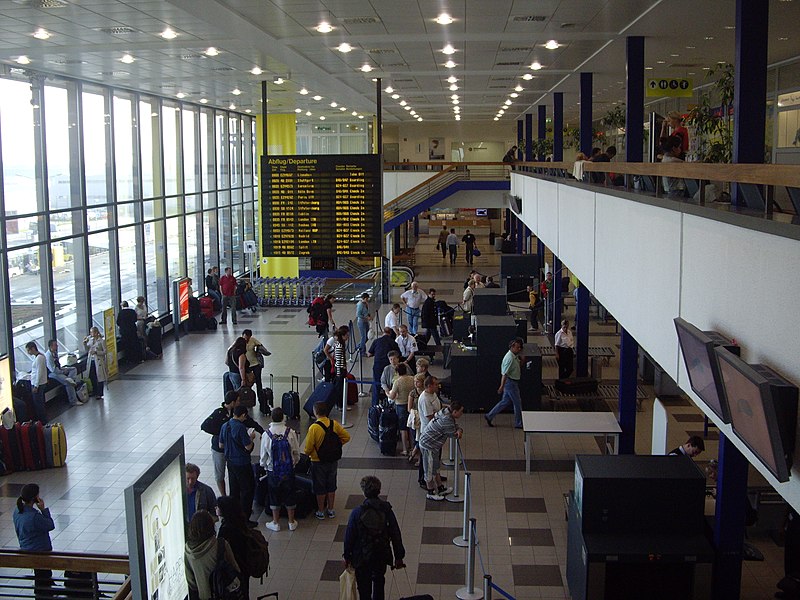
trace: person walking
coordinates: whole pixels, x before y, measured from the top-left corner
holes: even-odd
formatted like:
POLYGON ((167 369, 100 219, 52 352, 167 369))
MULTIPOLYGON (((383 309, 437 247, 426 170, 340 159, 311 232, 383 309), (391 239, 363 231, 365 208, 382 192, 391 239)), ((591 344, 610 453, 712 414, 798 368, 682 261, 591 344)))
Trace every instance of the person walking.
POLYGON ((231 267, 225 267, 224 274, 219 280, 219 285, 222 296, 222 313, 220 323, 225 325, 227 321, 227 313, 229 306, 231 309, 233 325, 237 324, 236 294, 237 284, 236 278, 232 275, 232 271, 231 267))
POLYGON ((476 247, 476 243, 477 241, 475 235, 471 233, 469 229, 467 229, 465 234, 461 240, 465 245, 466 260, 467 264, 472 265, 474 257, 473 255, 473 251, 476 247))
POLYGON ((459 242, 457 237, 455 233, 455 228, 450 228, 450 234, 446 237, 446 242, 449 252, 450 262, 451 266, 456 264, 457 252, 459 242))
POLYGON ((227 465, 230 482, 230 496, 240 504, 241 510, 251 527, 257 526, 257 522, 250 520, 255 488, 254 475, 250 455, 254 446, 255 431, 249 434, 243 422, 249 418, 247 408, 242 406, 236 406, 233 413, 233 417, 222 425, 219 438, 219 445, 223 449, 227 465))
POLYGON ((96 326, 91 328, 89 334, 83 341, 88 357, 89 375, 92 387, 91 397, 93 396, 98 400, 103 400, 103 393, 104 383, 108 378, 108 370, 106 360, 106 347, 105 340, 96 326))
POLYGON ((277 533, 280 529, 279 518, 281 506, 285 506, 287 511, 289 531, 293 531, 299 526, 295 518, 294 485, 295 467, 300 457, 297 433, 293 429, 286 427, 284 411, 280 406, 271 410, 271 424, 262 437, 260 456, 260 464, 266 470, 269 495, 269 503, 272 514, 272 521, 266 524, 266 528, 277 533))
POLYGON ((405 306, 405 311, 408 316, 408 327, 412 336, 416 336, 422 306, 427 298, 425 292, 419 289, 419 284, 415 281, 413 281, 409 290, 407 290, 399 297, 405 306))
POLYGON ((573 370, 574 348, 574 338, 569 326, 568 320, 564 319, 561 324, 561 328, 556 334, 554 339, 555 347, 556 359, 558 366, 558 378, 563 379, 569 377, 573 370))
POLYGON ((437 245, 437 249, 441 251, 443 261, 446 257, 447 253, 447 241, 448 233, 446 225, 443 225, 438 235, 437 245))
POLYGON ((441 339, 439 333, 439 320, 436 307, 436 289, 430 288, 421 309, 421 326, 426 329, 426 334, 429 339, 433 339, 436 346, 441 346, 441 339))
POLYGON ((35 416, 37 420, 47 424, 45 396, 45 389, 48 379, 48 374, 45 356, 40 352, 36 343, 32 341, 25 344, 26 352, 32 357, 31 366, 31 376, 30 381, 32 392, 32 400, 35 412, 35 416))
POLYGON ((366 476, 361 479, 360 485, 365 497, 365 501, 351 512, 345 532, 343 556, 346 568, 352 566, 355 570, 357 588, 360 600, 384 600, 385 573, 387 565, 397 569, 405 568, 403 561, 405 554, 400 528, 390 503, 380 499, 381 483, 377 477, 366 476))
POLYGON ((309 427, 304 446, 304 453, 310 457, 313 491, 316 496, 318 508, 314 516, 320 520, 324 520, 326 515, 325 510, 327 501, 327 518, 335 518, 335 494, 337 487, 337 473, 338 461, 341 456, 342 446, 350 441, 350 435, 340 424, 328 416, 330 408, 326 402, 316 402, 313 408, 316 421, 309 427))
MULTIPOLYGON (((43 552, 53 551, 49 532, 55 530, 55 524, 49 510, 40 496, 40 487, 33 482, 22 486, 13 514, 13 523, 20 547, 22 551, 43 552)), ((36 600, 53 598, 54 583, 51 569, 34 569, 34 592, 36 600)))
POLYGON ((368 352, 366 346, 369 335, 369 329, 372 318, 370 314, 369 297, 369 293, 363 293, 360 300, 357 304, 356 311, 356 322, 360 338, 358 347, 363 357, 368 352))
POLYGON ((524 343, 521 338, 516 338, 509 343, 509 350, 504 357, 501 364, 501 382, 497 393, 502 395, 501 399, 485 416, 488 426, 493 427, 493 419, 506 408, 513 407, 515 428, 522 428, 521 399, 519 387, 519 382, 521 375, 521 353, 524 343))
MULTIPOLYGON (((217 565, 220 556, 239 574, 240 568, 227 541, 215 535, 215 520, 207 510, 199 510, 192 516, 187 529, 184 557, 184 569, 189 591, 189 600, 210 600, 214 597, 211 585, 211 575, 217 565)), ((240 587, 242 578, 240 575, 239 580, 240 587)))

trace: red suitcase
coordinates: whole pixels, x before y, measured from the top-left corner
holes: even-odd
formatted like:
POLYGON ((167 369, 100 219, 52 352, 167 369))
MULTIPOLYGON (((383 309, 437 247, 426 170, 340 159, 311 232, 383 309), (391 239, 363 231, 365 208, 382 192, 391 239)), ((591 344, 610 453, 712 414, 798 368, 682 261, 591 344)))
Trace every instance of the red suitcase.
POLYGON ((358 404, 358 384, 349 382, 352 380, 355 380, 355 376, 349 372, 347 375, 348 382, 347 387, 347 405, 353 405, 358 404))
POLYGON ((199 298, 201 312, 205 317, 210 318, 214 316, 213 298, 209 296, 204 296, 199 298))
POLYGON ((23 464, 25 470, 35 470, 32 449, 30 441, 30 432, 31 422, 21 423, 19 427, 19 438, 23 464))

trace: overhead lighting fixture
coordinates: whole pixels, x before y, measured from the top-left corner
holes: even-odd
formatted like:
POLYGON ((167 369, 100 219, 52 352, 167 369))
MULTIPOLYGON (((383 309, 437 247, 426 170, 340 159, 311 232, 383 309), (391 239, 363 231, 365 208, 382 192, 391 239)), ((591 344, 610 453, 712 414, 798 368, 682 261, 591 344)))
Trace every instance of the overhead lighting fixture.
POLYGON ((347 108, 343 106, 338 109, 343 112, 347 110, 347 108))
POLYGON ((299 114, 300 113, 302 112, 302 109, 300 108, 296 108, 294 112, 299 114))
POLYGON ((448 60, 444 65, 446 68, 451 69, 456 67, 457 65, 452 60, 448 60))
POLYGON ((368 64, 365 64, 360 67, 360 71, 367 73, 371 72, 373 69, 373 67, 368 64))
POLYGON ((538 70, 542 69, 542 66, 540 62, 536 61, 534 61, 530 66, 531 69, 534 70, 538 70))
POLYGON ((546 49, 553 50, 558 49, 561 45, 555 40, 550 39, 552 40, 547 41, 544 46, 546 49))
POLYGON ((120 62, 122 62, 126 64, 132 64, 135 60, 135 59, 132 55, 128 54, 124 54, 120 59, 120 62))
POLYGON ((338 103, 334 101, 330 103, 330 107, 332 108, 336 108, 338 105, 338 103))
POLYGON ((716 38, 713 36, 706 36, 705 35, 704 40, 709 41, 713 40, 716 38))
POLYGON ((451 84, 449 88, 450 91, 456 91, 460 88, 455 84, 451 84))
POLYGON ((21 56, 16 57, 15 62, 22 65, 27 65, 31 63, 31 61, 29 57, 25 55, 21 55, 21 56))
POLYGON ((232 102, 229 106, 230 111, 231 110, 235 110, 236 108, 235 104, 233 103, 232 102))
POLYGON ((687 46, 684 48, 689 49, 696 49, 696 46, 687 46))
POLYGON ((327 119, 326 118, 324 115, 322 115, 318 118, 323 121, 327 119))
POLYGON ((655 69, 651 66, 647 66, 646 65, 645 70, 652 70, 655 69))
POLYGON ((510 98, 516 98, 520 95, 519 94, 515 92, 511 92, 513 93, 509 94, 510 98))
POLYGON ((454 76, 450 76, 449 78, 448 76, 447 82, 453 84, 457 82, 458 80, 459 79, 454 76))
POLYGON ((520 92, 524 91, 524 88, 520 85, 518 85, 514 88, 516 92, 520 92))
POLYGON ((202 104, 204 104, 208 103, 208 100, 206 98, 202 98, 198 101, 202 104))
POLYGON ((453 94, 452 96, 451 94, 451 99, 459 99, 459 95, 455 94, 453 94))
POLYGON ((455 99, 453 101, 452 99, 452 103, 455 105, 458 105, 459 104, 459 100, 455 99))
POLYGON ((353 48, 349 43, 343 42, 336 48, 339 52, 343 53, 347 53, 352 52, 353 48))
POLYGON ((298 93, 302 95, 306 95, 310 92, 304 87, 300 89, 298 93))
POLYGON ((670 54, 670 57, 676 58, 680 56, 679 54, 670 54))
POLYGON ((236 96, 240 95, 242 93, 240 89, 236 88, 230 92, 236 96))
POLYGON ((456 121, 460 121, 461 119, 460 115, 456 115, 455 118, 456 121))
POLYGON ((418 117, 417 120, 418 122, 422 122, 423 120, 423 118, 422 117, 418 117))
POLYGON ((359 120, 360 119, 363 119, 364 117, 364 115, 358 115, 359 120))
POLYGON ((352 111, 351 115, 354 116, 358 116, 358 115, 357 111, 352 111))
POLYGON ((391 86, 387 86, 384 91, 388 94, 392 94, 394 91, 393 87, 391 86))
POLYGON ((449 14, 445 13, 442 13, 433 20, 437 23, 441 25, 447 25, 451 24, 455 21, 449 14))
POLYGON ((260 75, 264 72, 263 71, 260 67, 256 66, 250 70, 250 72, 251 74, 256 75, 260 75))
POLYGON ((312 112, 310 111, 306 111, 305 115, 308 116, 312 116, 312 112))
POLYGON ((662 60, 656 60, 657 64, 666 64, 666 61, 662 60))
POLYGON ((31 35, 35 38, 41 40, 46 40, 53 36, 45 28, 39 28, 31 35))
POLYGON ((319 95, 316 95, 312 98, 316 101, 320 101, 323 97, 319 95))
POLYGON ((496 115, 493 119, 493 121, 498 121, 499 119, 496 115))
POLYGON ((406 106, 405 105, 404 110, 409 111, 411 110, 411 107, 410 106, 406 106))
POLYGON ((314 29, 320 33, 329 33, 333 31, 334 27, 328 23, 324 21, 318 24, 314 29))
POLYGON ((179 36, 178 35, 174 30, 169 27, 166 28, 166 29, 162 31, 160 35, 163 39, 170 40, 174 39, 179 36))
POLYGON ((533 79, 534 77, 533 75, 529 73, 525 73, 522 77, 523 80, 529 81, 533 79))
POLYGON ((186 94, 182 92, 178 92, 176 95, 177 98, 182 99, 186 97, 186 94))
POLYGON ((735 30, 735 26, 729 25, 728 26, 724 26, 723 29, 728 30, 735 30))
POLYGON ((398 104, 401 106, 406 106, 407 102, 404 100, 403 100, 398 104))
POLYGON ((778 38, 779 41, 788 41, 789 39, 789 37, 787 36, 783 36, 778 38))
POLYGON ((281 85, 286 82, 285 81, 282 77, 276 77, 273 81, 274 84, 277 85, 281 85))
POLYGON ((447 55, 451 55, 455 53, 456 51, 454 47, 450 44, 448 44, 443 48, 442 48, 441 52, 447 55))
POLYGON ((513 104, 512 100, 508 99, 503 103, 507 106, 511 106, 509 105, 513 104))
POLYGON ((206 55, 212 57, 217 56, 219 55, 219 51, 215 46, 214 48, 213 46, 206 49, 205 52, 206 55))
POLYGON ((400 95, 396 93, 394 94, 392 94, 391 98, 396 100, 400 98, 400 95))

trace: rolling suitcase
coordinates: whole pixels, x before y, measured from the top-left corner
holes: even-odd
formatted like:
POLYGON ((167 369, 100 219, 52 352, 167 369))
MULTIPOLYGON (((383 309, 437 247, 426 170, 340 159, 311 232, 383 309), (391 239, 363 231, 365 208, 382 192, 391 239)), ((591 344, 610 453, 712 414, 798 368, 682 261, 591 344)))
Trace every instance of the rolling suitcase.
POLYGON ((204 296, 199 298, 200 306, 200 311, 205 317, 210 318, 214 316, 213 298, 209 296, 204 296))
POLYGON ((368 433, 373 440, 377 442, 379 441, 379 434, 381 411, 381 405, 374 405, 369 408, 368 415, 368 433))
POLYGON ((54 450, 52 442, 52 429, 53 425, 46 425, 43 429, 43 437, 45 461, 46 468, 52 468, 56 466, 54 460, 54 450))
MULTIPOLYGON (((59 423, 53 423, 50 429, 51 436, 50 443, 52 444, 53 452, 53 459, 54 467, 63 467, 66 461, 67 453, 67 441, 64 426, 59 423)), ((45 439, 45 443, 47 443, 47 439, 45 439)))
POLYGON ((0 450, 2 453, 2 461, 5 463, 7 472, 11 472, 23 470, 23 466, 20 459, 20 453, 18 435, 20 426, 16 425, 11 429, 0 426, 0 450))
POLYGON ((22 463, 24 467, 24 470, 35 470, 34 462, 30 440, 30 434, 31 422, 26 422, 19 425, 19 441, 22 458, 22 463))
POLYGON ((41 470, 47 467, 44 445, 43 428, 42 423, 37 421, 30 424, 29 431, 31 450, 35 470, 41 470))
POLYGON ((269 373, 270 383, 269 387, 263 388, 259 396, 259 408, 262 415, 269 415, 274 401, 274 394, 273 390, 274 384, 274 378, 272 373, 269 373))
POLYGON ((396 452, 399 435, 398 418, 394 403, 389 403, 381 407, 381 411, 379 423, 379 441, 381 455, 391 456, 395 456, 396 452))
POLYGON ((597 393, 598 383, 596 379, 589 377, 575 377, 573 378, 557 379, 554 385, 556 390, 562 393, 571 395, 588 394, 597 393))
POLYGON ((354 405, 358 403, 358 385, 354 382, 355 376, 348 372, 347 377, 348 381, 347 388, 347 405, 354 405))
POLYGON ((292 375, 291 378, 291 390, 286 392, 282 396, 281 406, 287 419, 300 419, 300 413, 299 382, 299 377, 292 375), (297 389, 295 389, 295 381, 297 385, 297 389))
POLYGON ((335 400, 333 397, 335 387, 333 382, 323 382, 318 384, 309 397, 304 405, 304 409, 312 420, 315 419, 313 407, 316 402, 324 402, 328 405, 329 409, 335 404, 335 400))

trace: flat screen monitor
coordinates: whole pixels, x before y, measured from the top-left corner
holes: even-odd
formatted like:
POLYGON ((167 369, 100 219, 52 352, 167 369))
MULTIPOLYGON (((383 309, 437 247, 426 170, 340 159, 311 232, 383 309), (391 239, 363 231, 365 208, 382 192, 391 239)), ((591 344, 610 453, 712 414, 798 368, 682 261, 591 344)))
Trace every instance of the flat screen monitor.
POLYGON ((475 208, 475 213, 476 217, 487 217, 488 215, 488 209, 484 208, 477 208, 476 210, 475 208))
POLYGON ((716 357, 714 353, 715 343, 711 338, 690 323, 681 318, 675 318, 674 321, 684 362, 689 378, 691 388, 724 423, 730 423, 730 416, 728 408, 720 389, 721 385, 716 357))
POLYGON ((778 481, 785 482, 789 480, 790 474, 781 437, 779 423, 768 380, 759 374, 755 370, 742 360, 723 348, 716 348, 715 353, 717 357, 722 384, 722 390, 730 411, 731 424, 735 433, 762 462, 778 481))

